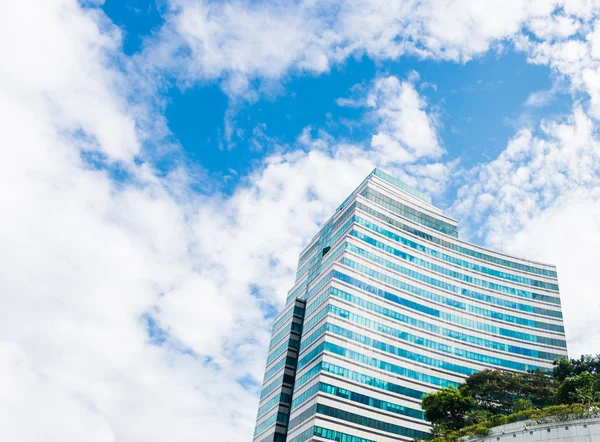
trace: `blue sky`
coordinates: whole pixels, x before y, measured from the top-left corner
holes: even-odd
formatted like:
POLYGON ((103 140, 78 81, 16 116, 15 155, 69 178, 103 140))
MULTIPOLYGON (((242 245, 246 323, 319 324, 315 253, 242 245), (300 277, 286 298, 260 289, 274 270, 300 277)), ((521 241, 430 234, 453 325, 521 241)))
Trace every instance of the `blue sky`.
POLYGON ((4 269, 0 290, 4 308, 0 310, 0 403, 0 431, 8 441, 186 442, 199 439, 239 442, 251 439, 273 314, 281 308, 294 279, 298 255, 323 222, 375 166, 432 195, 434 203, 459 221, 460 237, 490 248, 557 265, 570 355, 597 352, 600 332, 596 283, 588 276, 597 273, 600 224, 600 3, 571 0, 464 0, 458 3, 435 0, 368 0, 220 1, 198 0, 10 0, 0 16, 0 97, 2 160, 0 164, 0 263, 4 269))
MULTIPOLYGON (((439 134, 450 159, 459 158, 466 168, 496 158, 523 121, 534 129, 540 120, 568 111, 574 99, 566 90, 556 94, 552 101, 541 107, 528 107, 524 105, 531 93, 552 89, 553 79, 549 66, 528 64, 526 54, 506 49, 501 51, 491 51, 467 63, 424 60, 411 56, 396 60, 375 61, 366 56, 352 57, 321 75, 288 75, 276 87, 267 89, 255 100, 231 100, 215 81, 181 85, 172 78, 164 96, 167 104, 164 114, 173 137, 180 143, 185 160, 206 170, 225 192, 232 192, 240 176, 246 176, 255 166, 255 161, 272 153, 277 146, 290 146, 306 127, 325 130, 336 138, 359 142, 367 140, 373 132, 373 125, 365 120, 365 109, 345 108, 336 104, 336 99, 350 96, 354 85, 366 87, 377 77, 391 75, 404 78, 414 71, 420 75, 422 96, 439 111, 439 134), (225 140, 225 117, 232 121, 234 133, 230 140, 225 140), (261 140, 259 147, 253 144, 253 133, 259 129, 270 141, 261 140)), ((131 56, 142 50, 144 41, 158 31, 163 22, 160 2, 132 0, 122 2, 109 0, 102 7, 110 19, 123 30, 123 51, 131 56)))

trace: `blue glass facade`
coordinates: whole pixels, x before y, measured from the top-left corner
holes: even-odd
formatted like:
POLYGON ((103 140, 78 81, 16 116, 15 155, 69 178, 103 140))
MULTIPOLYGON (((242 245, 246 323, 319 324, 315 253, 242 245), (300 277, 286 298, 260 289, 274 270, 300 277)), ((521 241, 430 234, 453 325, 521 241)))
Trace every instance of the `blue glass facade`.
POLYGON ((300 255, 295 285, 288 294, 286 307, 274 322, 253 442, 299 442, 332 440, 346 442, 382 442, 426 438, 430 428, 419 405, 423 394, 448 386, 456 386, 468 375, 487 368, 494 368, 517 371, 551 369, 553 360, 567 355, 556 270, 552 265, 532 262, 481 248, 458 239, 458 224, 432 205, 429 197, 381 171, 375 169, 344 202, 300 255))

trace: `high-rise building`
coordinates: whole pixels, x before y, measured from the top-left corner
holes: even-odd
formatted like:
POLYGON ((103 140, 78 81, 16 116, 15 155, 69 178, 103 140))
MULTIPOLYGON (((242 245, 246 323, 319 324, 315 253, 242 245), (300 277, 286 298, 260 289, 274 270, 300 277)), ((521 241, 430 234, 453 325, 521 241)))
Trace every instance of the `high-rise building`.
POLYGON ((432 205, 429 197, 376 168, 342 204, 300 255, 295 286, 290 290, 285 309, 275 318, 254 436, 254 442, 298 442, 315 441, 368 442, 408 441, 416 437, 427 437, 429 428, 419 402, 424 394, 449 386, 456 386, 468 375, 489 368, 516 371, 551 369, 553 360, 567 355, 556 270, 554 266, 502 254, 459 240, 457 222, 432 205))

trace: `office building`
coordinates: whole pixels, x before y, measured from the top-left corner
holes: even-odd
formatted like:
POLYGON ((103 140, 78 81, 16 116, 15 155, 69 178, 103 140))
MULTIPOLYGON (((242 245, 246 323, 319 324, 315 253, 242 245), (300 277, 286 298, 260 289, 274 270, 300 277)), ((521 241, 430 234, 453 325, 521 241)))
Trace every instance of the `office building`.
POLYGON ((429 197, 376 168, 342 204, 300 255, 295 286, 290 290, 285 309, 275 318, 254 436, 254 442, 301 442, 312 441, 375 442, 409 441, 416 437, 427 438, 430 428, 424 417, 419 401, 424 394, 449 386, 457 386, 468 375, 488 368, 521 371, 552 368, 552 361, 567 355, 556 270, 554 266, 506 255, 458 239, 458 223, 432 205, 429 197))

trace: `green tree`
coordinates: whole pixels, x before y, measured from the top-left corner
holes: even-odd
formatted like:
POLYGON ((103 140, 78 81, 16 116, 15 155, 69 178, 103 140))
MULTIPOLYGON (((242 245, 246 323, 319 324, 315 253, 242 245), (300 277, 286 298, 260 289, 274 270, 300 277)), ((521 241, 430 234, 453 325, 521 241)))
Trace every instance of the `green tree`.
POLYGON ((457 430, 461 428, 465 425, 465 414, 475 408, 476 405, 471 397, 465 395, 459 390, 455 388, 447 388, 440 391, 428 394, 423 397, 421 405, 425 413, 425 418, 441 430, 457 430))
POLYGON ((592 376, 600 375, 600 354, 595 356, 587 355, 583 355, 578 359, 562 359, 554 361, 553 377, 560 382, 564 381, 568 377, 576 376, 588 371, 592 376))
POLYGON ((482 410, 477 409, 469 411, 465 415, 464 420, 466 425, 474 425, 479 424, 483 422, 489 421, 495 416, 491 412, 487 410, 482 410))
POLYGON ((529 399, 522 398, 518 398, 514 403, 512 408, 512 412, 515 413, 522 411, 534 409, 535 408, 532 403, 529 399))
POLYGON ((472 397, 477 404, 479 408, 490 411, 495 414, 507 414, 512 412, 514 403, 519 399, 528 399, 534 407, 540 408, 550 404, 556 390, 556 381, 543 373, 538 371, 527 373, 517 373, 498 370, 485 370, 468 377, 461 388, 464 394, 472 397))
POLYGON ((594 397, 595 393, 594 389, 595 385, 595 378, 590 372, 586 371, 576 375, 570 376, 563 380, 559 388, 554 401, 558 404, 569 404, 576 403, 587 404, 591 403, 594 397))
POLYGON ((564 381, 568 377, 574 375, 574 367, 570 360, 564 358, 560 358, 562 359, 555 360, 553 364, 554 366, 552 375, 556 380, 560 382, 564 381))

